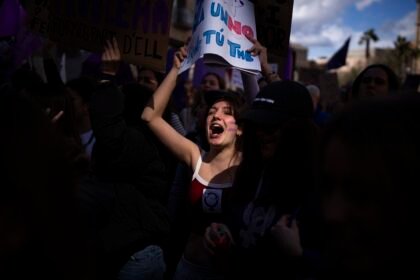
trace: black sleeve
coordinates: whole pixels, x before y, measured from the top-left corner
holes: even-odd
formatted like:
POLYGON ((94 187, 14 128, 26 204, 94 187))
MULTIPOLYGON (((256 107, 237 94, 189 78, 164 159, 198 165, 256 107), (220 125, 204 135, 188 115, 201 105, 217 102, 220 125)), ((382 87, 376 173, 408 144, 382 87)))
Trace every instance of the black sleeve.
POLYGON ((113 82, 105 79, 98 86, 92 97, 90 108, 92 127, 96 140, 93 155, 94 169, 97 174, 109 179, 132 184, 146 196, 164 202, 167 198, 167 191, 166 172, 165 167, 154 144, 148 136, 145 126, 141 124, 139 111, 139 126, 128 125, 124 119, 124 95, 113 82))
POLYGON ((92 126, 97 143, 101 144, 102 148, 106 148, 107 152, 109 156, 117 156, 122 151, 123 145, 123 137, 127 127, 123 119, 124 101, 124 96, 112 82, 105 82, 99 84, 92 96, 90 107, 90 110, 92 126))
POLYGON ((64 86, 64 84, 60 77, 59 72, 57 68, 56 64, 52 58, 44 58, 44 69, 48 83, 55 86, 64 86))

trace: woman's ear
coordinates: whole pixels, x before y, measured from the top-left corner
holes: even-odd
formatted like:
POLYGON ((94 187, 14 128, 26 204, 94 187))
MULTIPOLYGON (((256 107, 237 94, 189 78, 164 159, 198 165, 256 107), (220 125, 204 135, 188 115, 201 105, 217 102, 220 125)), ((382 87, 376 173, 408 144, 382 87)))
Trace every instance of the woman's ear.
POLYGON ((243 132, 243 130, 241 126, 238 126, 236 133, 237 136, 242 136, 243 132))

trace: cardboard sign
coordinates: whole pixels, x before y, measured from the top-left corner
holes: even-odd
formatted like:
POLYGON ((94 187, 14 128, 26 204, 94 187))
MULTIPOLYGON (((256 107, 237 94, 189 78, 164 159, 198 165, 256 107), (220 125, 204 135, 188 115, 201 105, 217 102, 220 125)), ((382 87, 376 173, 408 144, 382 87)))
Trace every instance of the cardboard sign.
POLYGON ((169 40, 170 19, 173 1, 169 0, 35 0, 30 7, 31 20, 30 25, 33 30, 55 41, 95 52, 101 52, 107 39, 116 37, 121 51, 123 60, 133 64, 140 64, 158 70, 165 70, 166 56, 169 40))
POLYGON ((257 0, 255 6, 255 10, 258 39, 268 50, 269 53, 275 56, 282 57, 287 57, 289 45, 294 0, 257 0))
POLYGON ((218 64, 228 67, 234 67, 248 72, 256 73, 260 71, 260 62, 258 57, 254 57, 247 51, 253 44, 245 37, 248 36, 256 38, 256 31, 254 13, 254 5, 248 0, 198 0, 196 5, 192 39, 189 45, 189 53, 181 68, 181 72, 186 70, 192 66, 199 58, 203 57, 206 63, 218 64))

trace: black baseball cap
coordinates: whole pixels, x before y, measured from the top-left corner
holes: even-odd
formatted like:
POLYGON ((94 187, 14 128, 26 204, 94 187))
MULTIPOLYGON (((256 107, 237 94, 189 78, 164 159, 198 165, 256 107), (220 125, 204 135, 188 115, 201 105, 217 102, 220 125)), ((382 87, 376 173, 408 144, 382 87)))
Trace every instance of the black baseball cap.
POLYGON ((313 115, 313 106, 310 94, 306 87, 298 82, 285 80, 287 81, 276 81, 262 88, 255 98, 249 110, 245 111, 241 118, 242 120, 254 122, 254 123, 264 125, 276 125, 293 118, 311 118, 313 115))

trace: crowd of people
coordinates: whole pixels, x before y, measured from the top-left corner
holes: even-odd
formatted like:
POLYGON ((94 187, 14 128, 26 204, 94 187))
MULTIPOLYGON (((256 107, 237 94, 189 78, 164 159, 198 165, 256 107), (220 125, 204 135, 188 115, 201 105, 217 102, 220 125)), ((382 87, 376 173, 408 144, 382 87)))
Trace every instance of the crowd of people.
POLYGON ((415 221, 418 213, 414 192, 420 166, 420 95, 402 92, 399 79, 387 65, 370 64, 354 80, 347 103, 328 113, 322 106, 320 87, 283 79, 269 70, 267 51, 257 40, 252 39, 251 55, 260 56, 263 82, 258 83, 255 76, 243 75, 244 91, 226 89, 224 78, 215 72, 207 72, 198 88, 179 79, 179 70, 189 51, 185 46, 174 53, 172 66, 166 74, 145 67, 137 68, 130 83, 121 83, 117 76, 122 66, 120 50, 115 39, 105 42, 99 76, 82 76, 64 83, 51 56, 43 59, 46 80, 28 64, 21 65, 0 87, 0 120, 3 132, 0 138, 2 183, 0 201, 0 279, 18 279, 40 277, 44 279, 166 279, 212 280, 217 279, 343 279, 395 277, 399 279, 414 272, 417 232, 415 221), (184 100, 174 102, 172 93, 183 82, 184 100))

